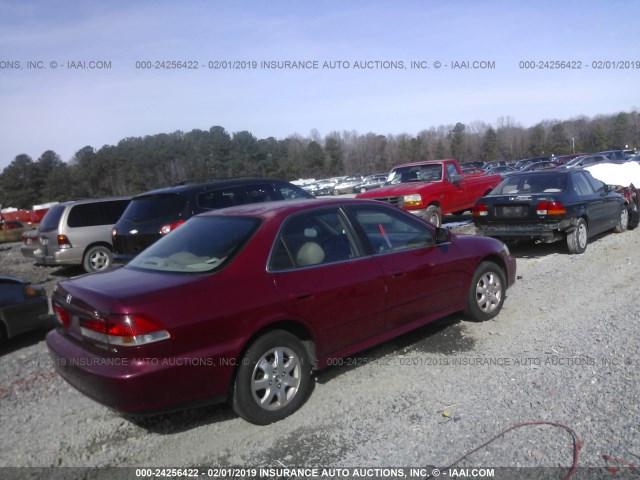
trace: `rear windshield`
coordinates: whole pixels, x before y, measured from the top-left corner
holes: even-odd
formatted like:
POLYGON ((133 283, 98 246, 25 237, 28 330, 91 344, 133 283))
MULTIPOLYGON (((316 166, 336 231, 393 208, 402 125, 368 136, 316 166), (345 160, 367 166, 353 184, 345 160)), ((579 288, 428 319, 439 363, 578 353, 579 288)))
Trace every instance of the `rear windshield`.
POLYGON ((180 227, 150 246, 131 261, 127 266, 148 270, 189 273, 210 272, 220 268, 230 260, 242 247, 257 228, 260 222, 257 218, 248 217, 206 216, 192 218, 180 227))
POLYGON ((566 190, 566 175, 554 172, 546 174, 533 174, 529 175, 523 174, 518 174, 508 177, 499 184, 491 193, 491 195, 531 194, 548 193, 557 193, 566 190))
POLYGON ((164 218, 171 216, 178 216, 184 212, 186 204, 186 198, 178 194, 160 194, 134 198, 130 203, 122 215, 122 219, 137 223, 164 218))
POLYGON ((51 231, 57 229, 59 225, 60 219, 64 211, 65 207, 64 205, 55 205, 49 209, 43 218, 39 226, 39 230, 43 232, 51 231))

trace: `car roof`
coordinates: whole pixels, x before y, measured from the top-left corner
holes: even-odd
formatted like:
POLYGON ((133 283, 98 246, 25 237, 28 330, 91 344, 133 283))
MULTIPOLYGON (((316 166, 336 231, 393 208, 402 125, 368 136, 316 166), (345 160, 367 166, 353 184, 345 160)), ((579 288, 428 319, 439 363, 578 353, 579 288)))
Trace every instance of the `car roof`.
POLYGON ((53 208, 59 206, 66 206, 79 204, 96 203, 108 201, 129 200, 133 197, 129 196, 111 196, 109 197, 89 198, 83 199, 71 200, 59 203, 50 207, 53 208))
POLYGON ((239 205, 222 209, 207 212, 199 214, 198 216, 215 216, 219 215, 232 216, 238 215, 240 216, 269 217, 273 216, 288 215, 301 211, 317 208, 332 207, 346 205, 358 205, 379 206, 394 208, 387 204, 376 200, 360 199, 351 198, 341 199, 336 199, 323 200, 313 199, 306 199, 284 200, 239 205))
POLYGON ((402 164, 397 165, 392 168, 394 169, 402 167, 417 166, 439 162, 456 161, 455 159, 438 159, 436 160, 428 160, 413 162, 402 164))
POLYGON ((168 187, 164 187, 144 192, 133 197, 134 199, 142 197, 160 194, 169 194, 173 193, 177 194, 192 191, 197 191, 213 187, 222 187, 232 185, 248 185, 259 182, 282 183, 288 183, 280 179, 275 179, 259 177, 231 177, 229 178, 224 178, 208 180, 202 180, 191 182, 180 182, 168 187))

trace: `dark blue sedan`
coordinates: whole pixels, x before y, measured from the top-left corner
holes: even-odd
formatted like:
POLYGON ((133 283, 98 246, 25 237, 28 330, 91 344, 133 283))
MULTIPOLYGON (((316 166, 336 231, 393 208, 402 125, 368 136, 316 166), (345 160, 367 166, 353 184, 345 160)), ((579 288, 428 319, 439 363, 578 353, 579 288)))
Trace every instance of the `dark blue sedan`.
POLYGON ((513 174, 500 183, 490 194, 478 200, 473 209, 473 219, 478 234, 505 240, 534 240, 548 243, 560 240, 566 240, 570 254, 583 253, 586 249, 589 238, 611 229, 623 233, 629 226, 629 206, 625 198, 614 191, 615 187, 608 186, 591 176, 590 172, 579 169, 554 169, 513 174))

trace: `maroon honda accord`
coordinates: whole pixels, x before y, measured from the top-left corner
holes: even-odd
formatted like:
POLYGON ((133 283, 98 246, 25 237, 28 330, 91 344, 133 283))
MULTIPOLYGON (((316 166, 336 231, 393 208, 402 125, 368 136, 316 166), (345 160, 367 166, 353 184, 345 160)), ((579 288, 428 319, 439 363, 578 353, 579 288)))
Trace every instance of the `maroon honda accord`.
POLYGON ((455 235, 389 205, 375 201, 342 199, 325 201, 305 200, 245 205, 198 215, 144 251, 124 267, 63 281, 57 285, 52 300, 59 326, 47 336, 47 344, 60 375, 84 394, 112 408, 130 414, 146 414, 207 402, 229 399, 236 413, 251 422, 264 425, 281 419, 299 409, 311 392, 311 372, 335 363, 336 359, 355 353, 454 312, 462 311, 479 322, 496 316, 502 308, 506 291, 515 281, 516 262, 502 242, 489 238, 455 235))

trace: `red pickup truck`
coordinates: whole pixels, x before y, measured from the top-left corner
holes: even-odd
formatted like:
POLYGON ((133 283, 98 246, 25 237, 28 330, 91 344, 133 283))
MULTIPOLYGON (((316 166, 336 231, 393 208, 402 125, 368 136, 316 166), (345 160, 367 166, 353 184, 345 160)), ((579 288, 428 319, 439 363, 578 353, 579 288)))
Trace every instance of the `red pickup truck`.
POLYGON ((368 192, 359 194, 356 198, 368 198, 386 202, 420 216, 440 227, 442 215, 452 213, 460 213, 472 208, 476 200, 485 195, 501 182, 502 178, 499 174, 476 176, 463 176, 460 166, 456 160, 451 159, 439 160, 410 163, 397 166, 391 170, 385 186, 368 192))

